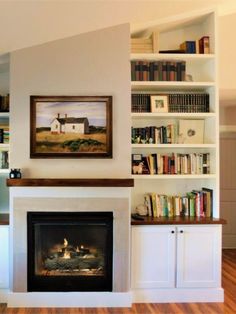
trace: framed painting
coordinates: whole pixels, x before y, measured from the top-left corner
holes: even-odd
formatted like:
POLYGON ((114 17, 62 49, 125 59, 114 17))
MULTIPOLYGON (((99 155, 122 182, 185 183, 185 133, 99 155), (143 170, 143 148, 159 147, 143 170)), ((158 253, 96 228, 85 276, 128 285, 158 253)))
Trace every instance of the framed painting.
POLYGON ((30 158, 112 158, 112 96, 30 96, 30 158))

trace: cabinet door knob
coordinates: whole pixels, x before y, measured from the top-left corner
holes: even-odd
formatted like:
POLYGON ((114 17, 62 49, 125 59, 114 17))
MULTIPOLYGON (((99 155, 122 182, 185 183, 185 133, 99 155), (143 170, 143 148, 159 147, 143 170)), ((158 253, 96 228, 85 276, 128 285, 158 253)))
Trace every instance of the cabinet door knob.
POLYGON ((180 233, 183 233, 185 231, 181 230, 180 229, 180 233))
POLYGON ((170 232, 173 234, 176 232, 173 230, 170 232))

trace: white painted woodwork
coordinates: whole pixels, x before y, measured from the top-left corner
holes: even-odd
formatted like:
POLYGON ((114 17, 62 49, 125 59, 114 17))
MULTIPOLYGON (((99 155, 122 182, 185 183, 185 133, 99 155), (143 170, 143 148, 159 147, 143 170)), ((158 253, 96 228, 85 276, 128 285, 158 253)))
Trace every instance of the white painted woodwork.
POLYGON ((220 287, 221 283, 220 279, 221 269, 221 252, 220 248, 221 244, 221 226, 182 226, 177 228, 177 280, 176 285, 181 288, 214 287, 220 287))
POLYGON ((217 225, 197 226, 160 226, 132 226, 132 246, 131 265, 132 269, 131 276, 132 290, 140 289, 171 288, 220 288, 221 284, 221 251, 220 247, 221 237, 221 226, 217 225))
POLYGON ((0 252, 1 250, 0 259, 0 289, 5 289, 9 288, 9 227, 4 225, 5 226, 0 226, 0 252))
POLYGON ((169 226, 156 227, 154 226, 136 226, 132 228, 132 251, 131 258, 132 280, 131 285, 133 289, 146 288, 154 288, 165 287, 171 288, 175 286, 175 238, 175 227, 169 226))
POLYGON ((163 126, 170 124, 178 124, 179 119, 204 119, 204 143, 191 145, 181 144, 131 144, 132 153, 146 155, 159 152, 169 154, 174 152, 186 154, 195 152, 198 153, 210 153, 210 175, 204 176, 195 175, 191 176, 150 176, 146 175, 142 176, 133 176, 135 179, 135 187, 132 192, 132 210, 134 211, 139 204, 143 204, 143 195, 147 192, 155 192, 161 194, 175 195, 176 194, 185 195, 185 193, 194 189, 202 189, 202 187, 207 187, 213 189, 213 217, 219 218, 219 111, 217 65, 218 54, 216 41, 217 35, 217 29, 216 12, 211 12, 187 16, 183 17, 175 21, 173 19, 163 24, 158 25, 159 35, 159 43, 160 49, 177 49, 181 43, 187 40, 197 40, 206 35, 210 36, 210 54, 160 54, 156 53, 150 54, 131 54, 131 60, 175 60, 186 60, 186 73, 192 75, 193 81, 189 82, 185 81, 180 82, 166 81, 131 81, 131 93, 148 93, 152 94, 179 93, 186 93, 196 91, 209 93, 210 97, 210 113, 131 113, 132 127, 163 126), (162 180, 160 185, 158 180, 162 180))

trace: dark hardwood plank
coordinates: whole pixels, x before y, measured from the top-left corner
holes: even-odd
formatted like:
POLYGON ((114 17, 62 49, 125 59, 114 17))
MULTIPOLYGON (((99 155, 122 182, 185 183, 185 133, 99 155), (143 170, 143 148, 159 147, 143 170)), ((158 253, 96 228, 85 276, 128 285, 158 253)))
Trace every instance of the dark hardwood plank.
POLYGON ((224 303, 165 303, 153 304, 149 303, 145 304, 140 303, 138 304, 133 304, 132 308, 49 308, 7 308, 5 304, 0 304, 0 314, 235 314, 236 312, 236 249, 224 249, 222 254, 223 258, 222 269, 222 284, 225 291, 225 299, 224 303))
POLYGON ((179 217, 161 217, 157 218, 149 217, 143 217, 143 220, 138 220, 132 219, 131 222, 132 225, 164 225, 169 224, 167 225, 186 224, 226 224, 226 220, 225 220, 221 218, 216 218, 196 217, 183 217, 177 216, 179 217))
POLYGON ((31 187, 40 186, 55 186, 60 187, 64 186, 75 187, 134 187, 134 179, 130 178, 76 178, 72 179, 60 178, 24 178, 22 179, 6 179, 7 186, 13 187, 20 187, 27 186, 31 187))

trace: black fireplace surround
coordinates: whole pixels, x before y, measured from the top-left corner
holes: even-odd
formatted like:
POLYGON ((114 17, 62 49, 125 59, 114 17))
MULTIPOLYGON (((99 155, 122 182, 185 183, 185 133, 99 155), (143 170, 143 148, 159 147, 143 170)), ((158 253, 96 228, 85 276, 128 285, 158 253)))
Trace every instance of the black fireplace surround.
POLYGON ((27 279, 28 291, 112 291, 113 239, 113 212, 27 212, 27 279))

